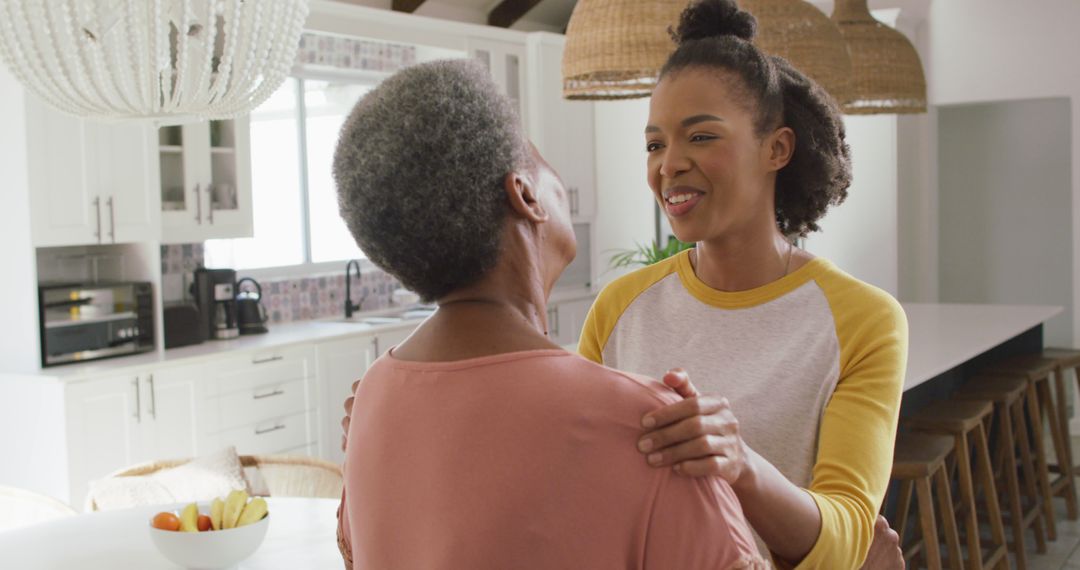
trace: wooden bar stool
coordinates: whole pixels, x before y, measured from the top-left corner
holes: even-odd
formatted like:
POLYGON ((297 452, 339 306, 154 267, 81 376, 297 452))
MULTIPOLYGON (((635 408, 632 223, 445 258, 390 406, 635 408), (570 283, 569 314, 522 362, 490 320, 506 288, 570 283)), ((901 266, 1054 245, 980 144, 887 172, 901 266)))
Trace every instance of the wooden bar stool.
POLYGON ((1025 529, 1032 528, 1035 536, 1037 552, 1046 553, 1046 537, 1043 520, 1046 516, 1042 506, 1042 498, 1036 487, 1036 471, 1029 443, 1029 436, 1024 411, 1028 396, 1026 379, 1019 377, 977 377, 970 380, 952 395, 954 400, 992 401, 994 406, 993 425, 990 433, 996 440, 994 458, 995 472, 1000 469, 1002 481, 997 486, 999 494, 1003 495, 1013 540, 1008 547, 1015 553, 1018 570, 1026 570, 1027 566, 1025 539, 1025 529), (1021 460, 1017 462, 1017 449, 1021 460))
MULTIPOLYGON (((946 435, 954 439, 953 466, 958 473, 957 486, 960 496, 960 505, 956 512, 966 527, 967 557, 965 568, 975 570, 986 568, 1008 569, 1007 543, 1003 526, 985 425, 991 422, 994 409, 992 400, 939 401, 904 419, 903 424, 912 431, 946 435), (991 534, 986 549, 982 548, 976 496, 981 489, 986 501, 985 514, 989 521, 991 534)), ((951 467, 947 473, 954 473, 951 467)))
MULTIPOLYGON (((1077 381, 1077 389, 1080 390, 1080 350, 1064 348, 1045 348, 1042 353, 1042 357, 1054 360, 1057 364, 1054 374, 1055 399, 1062 432, 1065 436, 1066 441, 1070 443, 1069 418, 1067 408, 1068 404, 1066 371, 1072 370, 1077 381)), ((1059 472, 1070 471, 1074 474, 1079 475, 1074 460, 1071 444, 1067 443, 1065 447, 1066 457, 1066 465, 1059 461, 1058 466, 1059 472)), ((1076 520, 1078 516, 1075 482, 1067 492, 1072 492, 1072 504, 1067 503, 1069 508, 1068 515, 1071 520, 1076 520)))
POLYGON ((1039 485, 1043 494, 1044 506, 1048 516, 1047 527, 1050 540, 1056 540, 1056 525, 1052 497, 1059 495, 1065 499, 1067 511, 1071 518, 1075 517, 1076 503, 1076 491, 1071 464, 1067 464, 1070 454, 1068 436, 1058 412, 1059 407, 1051 396, 1051 378, 1055 378, 1057 384, 1062 383, 1053 375, 1059 365, 1056 360, 1034 354, 1014 357, 996 363, 984 370, 985 374, 1000 375, 1020 374, 1028 381, 1028 411, 1034 425, 1033 434, 1038 465, 1039 485), (1048 420, 1053 448, 1058 462, 1054 469, 1059 475, 1051 482, 1042 421, 1044 417, 1048 420))
POLYGON ((940 517, 946 540, 947 558, 950 569, 962 570, 963 564, 961 549, 945 462, 955 446, 953 439, 947 436, 918 433, 899 433, 897 439, 891 478, 899 482, 899 504, 895 529, 899 535, 905 562, 912 568, 919 568, 911 562, 920 556, 930 570, 941 570, 943 566, 936 519, 940 517), (920 532, 910 540, 905 536, 910 512, 913 489, 916 495, 919 519, 915 526, 920 532), (937 508, 933 505, 936 486, 937 508))

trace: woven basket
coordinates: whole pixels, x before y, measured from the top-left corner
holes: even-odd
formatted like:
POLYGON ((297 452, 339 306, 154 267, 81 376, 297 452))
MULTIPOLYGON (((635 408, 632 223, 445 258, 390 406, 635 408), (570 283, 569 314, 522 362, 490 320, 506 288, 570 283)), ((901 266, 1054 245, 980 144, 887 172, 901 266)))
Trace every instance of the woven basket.
POLYGON ((903 34, 875 20, 870 13, 865 0, 837 0, 832 17, 847 44, 853 65, 852 84, 852 96, 842 107, 847 114, 859 114, 924 113, 927 108, 927 92, 925 76, 918 53, 903 34))
POLYGON ((754 15, 757 20, 758 26, 754 42, 765 53, 784 58, 797 69, 819 84, 839 103, 844 104, 852 99, 851 78, 853 67, 847 46, 837 26, 819 9, 803 0, 739 0, 740 7, 754 15))
POLYGON ((675 47, 668 30, 676 25, 681 12, 688 4, 688 0, 578 0, 570 19, 566 34, 567 39, 562 65, 564 84, 563 95, 568 99, 610 100, 648 97, 654 88, 659 71, 675 47))

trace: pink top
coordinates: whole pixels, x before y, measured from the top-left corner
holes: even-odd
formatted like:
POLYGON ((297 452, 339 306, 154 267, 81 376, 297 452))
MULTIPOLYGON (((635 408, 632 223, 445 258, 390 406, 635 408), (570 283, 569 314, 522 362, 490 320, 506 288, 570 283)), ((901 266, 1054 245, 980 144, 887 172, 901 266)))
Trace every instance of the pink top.
POLYGON ((355 569, 673 569, 765 568, 732 488, 719 478, 689 478, 675 474, 671 468, 650 468, 634 445, 642 433, 640 417, 679 397, 656 381, 615 371, 560 350, 534 350, 452 362, 429 363, 400 361, 386 354, 370 368, 356 392, 345 463, 345 485, 340 532, 351 548, 355 569))

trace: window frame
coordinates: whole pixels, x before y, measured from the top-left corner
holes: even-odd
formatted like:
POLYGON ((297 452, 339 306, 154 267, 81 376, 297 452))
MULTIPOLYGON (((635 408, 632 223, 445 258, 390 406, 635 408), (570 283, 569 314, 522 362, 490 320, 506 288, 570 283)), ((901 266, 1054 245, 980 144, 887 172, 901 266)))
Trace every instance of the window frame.
MULTIPOLYGON (((299 208, 298 213, 301 217, 301 233, 303 262, 298 264, 241 269, 237 271, 258 280, 271 280, 284 278, 316 277, 342 273, 341 265, 350 263, 351 259, 320 262, 313 262, 310 210, 310 179, 308 166, 307 109, 304 90, 306 81, 351 81, 357 84, 367 84, 373 87, 393 74, 389 72, 364 70, 349 70, 296 64, 286 80, 295 80, 295 96, 297 103, 295 118, 297 128, 299 171, 299 208)), ((378 269, 367 257, 356 258, 360 265, 361 273, 366 273, 378 269)))

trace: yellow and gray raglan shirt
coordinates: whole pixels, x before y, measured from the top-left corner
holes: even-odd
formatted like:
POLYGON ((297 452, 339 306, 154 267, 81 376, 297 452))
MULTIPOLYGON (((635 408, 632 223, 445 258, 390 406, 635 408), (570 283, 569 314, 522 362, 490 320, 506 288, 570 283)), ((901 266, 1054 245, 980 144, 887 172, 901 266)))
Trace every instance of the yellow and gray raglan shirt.
POLYGON ((613 281, 600 293, 586 320, 579 344, 581 355, 609 367, 658 378, 672 367, 683 367, 701 392, 729 398, 747 444, 813 497, 822 515, 822 529, 815 546, 797 568, 838 570, 859 568, 871 543, 874 523, 888 484, 907 356, 907 322, 901 306, 888 294, 848 275, 828 261, 818 257, 778 281, 749 291, 721 292, 710 288, 695 276, 688 251, 613 281))

